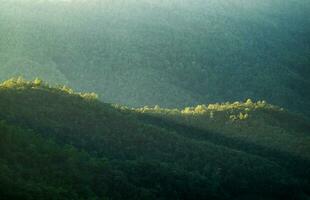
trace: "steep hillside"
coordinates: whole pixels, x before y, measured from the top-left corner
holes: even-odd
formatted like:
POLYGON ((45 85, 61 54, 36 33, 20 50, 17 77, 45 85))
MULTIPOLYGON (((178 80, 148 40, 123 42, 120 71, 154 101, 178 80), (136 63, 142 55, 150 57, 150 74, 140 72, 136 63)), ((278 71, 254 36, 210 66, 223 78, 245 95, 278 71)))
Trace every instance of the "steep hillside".
POLYGON ((175 123, 179 125, 185 125, 190 128, 184 130, 180 130, 185 136, 202 140, 212 141, 216 143, 236 148, 280 162, 284 165, 293 169, 293 173, 297 173, 302 172, 302 175, 306 174, 310 175, 309 166, 304 164, 310 160, 310 154, 306 153, 310 151, 310 125, 309 120, 305 119, 301 116, 289 113, 282 108, 268 104, 264 101, 252 102, 250 99, 245 102, 226 103, 220 104, 199 105, 195 107, 188 107, 182 110, 174 109, 165 109, 157 106, 153 108, 146 107, 134 110, 141 113, 141 119, 149 123, 159 124, 169 127, 171 123, 175 123), (296 171, 296 162, 300 164, 301 169, 296 171))
MULTIPOLYGON (((247 198, 256 199, 305 199, 310 178, 309 173, 310 166, 309 153, 309 122, 273 106, 264 104, 258 111, 252 111, 254 103, 240 104, 242 114, 227 119, 226 109, 214 108, 212 118, 214 122, 201 118, 193 119, 193 109, 187 109, 183 112, 176 110, 173 118, 168 115, 153 115, 152 109, 146 108, 138 110, 133 110, 100 102, 94 93, 76 93, 66 87, 51 87, 38 79, 31 82, 20 79, 11 79, 0 85, 0 169, 1 196, 16 199, 90 199, 238 199, 247 198), (251 126, 265 128, 266 132, 251 132, 251 126), (293 150, 298 142, 302 145, 297 150, 293 150), (281 132, 283 139, 275 140, 281 132), (229 128, 234 136, 229 136, 229 128), (262 116, 266 121, 259 121, 262 116)), ((210 116, 210 110, 199 107, 203 115, 210 116)))
MULTIPOLYGON (((247 137, 242 139, 250 140, 261 145, 270 145, 274 147, 278 144, 287 149, 291 147, 291 151, 296 151, 296 154, 301 154, 310 150, 310 146, 306 145, 310 143, 309 130, 310 130, 309 121, 298 115, 292 114, 282 108, 269 104, 264 101, 252 102, 250 99, 245 102, 226 103, 220 104, 199 105, 195 107, 188 107, 182 110, 176 109, 165 109, 158 106, 153 108, 147 107, 132 110, 142 113, 142 118, 148 115, 170 120, 180 124, 183 124, 203 130, 215 131, 226 135, 227 137, 236 138, 247 137), (293 143, 294 139, 296 141, 294 146, 287 146, 283 143, 293 143), (268 143, 272 141, 272 145, 268 143)), ((310 155, 305 155, 309 158, 310 155)))
POLYGON ((187 0, 163 0, 159 1, 139 0, 96 0, 86 1, 78 0, 66 1, 56 0, 52 1, 30 0, 2 0, 0 7, 0 30, 2 34, 0 40, 0 79, 4 80, 13 76, 22 75, 27 78, 41 77, 53 83, 69 84, 81 90, 96 90, 106 101, 134 106, 159 104, 164 107, 182 107, 190 105, 215 102, 234 101, 250 97, 254 99, 265 99, 269 102, 309 115, 310 102, 309 63, 310 43, 309 39, 310 31, 310 3, 306 0, 258 0, 198 0, 194 2, 187 0))

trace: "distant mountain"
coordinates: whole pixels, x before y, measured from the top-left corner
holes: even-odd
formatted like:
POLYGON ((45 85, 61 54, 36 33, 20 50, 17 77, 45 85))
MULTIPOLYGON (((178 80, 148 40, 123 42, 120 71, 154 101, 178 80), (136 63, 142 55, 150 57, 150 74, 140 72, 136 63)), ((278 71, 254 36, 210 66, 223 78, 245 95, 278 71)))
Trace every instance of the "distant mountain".
POLYGON ((157 106, 152 108, 129 109, 125 107, 103 103, 92 93, 76 93, 66 87, 52 87, 38 79, 30 82, 20 79, 12 79, 0 84, 0 196, 5 199, 304 199, 309 197, 310 165, 310 140, 308 132, 310 125, 308 120, 262 101, 258 102, 251 101, 221 104, 201 105, 183 110, 173 109, 163 109, 157 106))
POLYGON ((13 77, 19 77, 21 76, 27 79, 31 79, 34 77, 39 77, 43 78, 48 81, 52 82, 56 82, 64 84, 69 84, 69 82, 63 74, 63 73, 58 70, 57 66, 55 66, 55 63, 50 63, 40 64, 26 58, 21 58, 17 59, 12 59, 1 68, 1 79, 5 79, 9 74, 13 77))
POLYGON ((152 105, 158 104, 163 107, 180 107, 205 103, 243 100, 249 97, 256 99, 265 99, 270 102, 309 115, 310 102, 309 61, 310 43, 309 39, 310 31, 310 2, 305 0, 258 0, 198 0, 194 2, 187 0, 163 0, 159 1, 139 0, 93 0, 89 1, 75 0, 69 1, 13 0, 8 1, 2 0, 0 7, 0 29, 1 33, 0 46, 0 79, 4 80, 13 76, 23 75, 27 78, 41 77, 53 83, 64 83, 82 90, 95 90, 105 101, 124 104, 131 106, 152 105))

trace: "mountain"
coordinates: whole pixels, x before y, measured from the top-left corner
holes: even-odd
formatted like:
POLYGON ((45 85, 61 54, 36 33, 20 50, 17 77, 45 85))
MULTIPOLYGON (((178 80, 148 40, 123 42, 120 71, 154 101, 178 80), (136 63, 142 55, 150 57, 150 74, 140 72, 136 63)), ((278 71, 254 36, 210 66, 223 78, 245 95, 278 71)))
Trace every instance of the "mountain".
POLYGON ((309 64, 310 43, 309 39, 310 29, 310 2, 305 0, 270 0, 198 0, 194 2, 187 0, 162 0, 158 1, 140 0, 93 0, 89 1, 77 0, 66 1, 58 0, 51 1, 33 0, 2 0, 0 7, 0 29, 1 33, 0 46, 0 79, 5 80, 13 76, 23 76, 28 79, 40 77, 52 83, 62 83, 84 91, 96 91, 104 101, 139 107, 144 105, 181 108, 188 105, 207 104, 214 102, 239 101, 247 98, 264 99, 272 103, 309 116, 310 101, 309 64))
POLYGON ((6 81, 0 85, 0 192, 2 199, 305 199, 309 198, 310 164, 310 142, 309 131, 310 123, 307 119, 264 101, 256 102, 251 101, 220 104, 201 105, 182 109, 163 109, 158 106, 152 108, 146 107, 135 109, 101 102, 94 93, 77 93, 67 87, 51 86, 40 80, 28 81, 19 78, 6 81))

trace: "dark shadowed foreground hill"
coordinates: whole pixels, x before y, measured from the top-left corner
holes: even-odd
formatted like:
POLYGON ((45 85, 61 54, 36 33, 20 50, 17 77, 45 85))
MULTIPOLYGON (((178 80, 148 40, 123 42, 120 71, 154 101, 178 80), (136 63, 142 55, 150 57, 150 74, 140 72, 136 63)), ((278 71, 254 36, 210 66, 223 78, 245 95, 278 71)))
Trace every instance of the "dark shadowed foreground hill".
POLYGON ((71 89, 64 87, 50 87, 38 79, 31 82, 13 79, 1 84, 0 90, 0 199, 304 199, 309 198, 310 162, 309 122, 301 117, 292 114, 275 106, 262 102, 255 103, 250 101, 231 104, 220 104, 175 110, 156 108, 143 108, 134 110, 99 102, 95 94, 74 93, 71 89))

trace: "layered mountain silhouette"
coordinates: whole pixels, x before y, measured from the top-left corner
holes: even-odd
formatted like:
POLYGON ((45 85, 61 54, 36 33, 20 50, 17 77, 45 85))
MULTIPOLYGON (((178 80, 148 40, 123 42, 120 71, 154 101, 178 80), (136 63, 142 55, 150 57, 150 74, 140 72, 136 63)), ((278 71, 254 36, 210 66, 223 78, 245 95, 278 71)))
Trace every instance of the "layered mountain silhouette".
POLYGON ((310 92, 310 36, 310 1, 298 0, 136 0, 0 0, 0 199, 32 200, 37 199, 51 200, 152 199, 164 199, 273 200, 284 199, 305 200, 310 198, 310 92))
POLYGON ((0 29, 1 33, 0 48, 0 79, 5 80, 14 76, 23 76, 29 79, 40 77, 54 84, 59 83, 67 84, 80 90, 95 91, 107 102, 120 103, 130 106, 159 105, 163 107, 181 107, 198 104, 206 104, 214 102, 236 101, 248 98, 265 99, 269 102, 309 115, 310 99, 309 66, 310 2, 303 0, 246 1, 240 0, 207 0, 189 1, 165 0, 153 2, 148 0, 130 0, 78 1, 80 0, 64 1, 15 0, 11 1, 1 1, 0 12, 0 29))
POLYGON ((210 199, 305 199, 309 197, 310 163, 310 154, 309 121, 300 115, 293 114, 282 108, 261 101, 255 102, 251 101, 230 103, 202 105, 180 109, 165 109, 158 106, 133 109, 118 105, 102 103, 94 93, 77 93, 65 86, 51 86, 41 80, 27 81, 20 78, 7 80, 0 85, 0 194, 2 199, 210 199))

